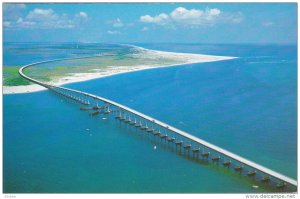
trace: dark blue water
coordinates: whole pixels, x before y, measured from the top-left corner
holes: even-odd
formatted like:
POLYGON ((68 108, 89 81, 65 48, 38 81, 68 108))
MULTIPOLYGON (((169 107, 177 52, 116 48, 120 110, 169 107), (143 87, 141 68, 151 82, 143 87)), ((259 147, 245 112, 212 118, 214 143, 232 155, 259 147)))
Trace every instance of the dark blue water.
MULTIPOLYGON (((203 45, 171 44, 142 44, 143 47, 160 50, 236 56, 240 57, 234 60, 188 65, 128 73, 85 82, 67 85, 67 87, 83 90, 114 100, 188 132, 201 138, 293 178, 297 176, 296 150, 297 126, 297 57, 296 46, 203 45)), ((101 116, 97 118, 90 118, 87 113, 79 111, 79 106, 57 96, 47 91, 29 94, 4 95, 4 192, 155 192, 196 192, 200 193, 249 192, 261 192, 270 191, 266 188, 252 189, 253 182, 216 166, 196 163, 175 153, 163 145, 156 143, 145 135, 132 129, 116 125, 113 120, 103 120, 101 116), (152 149, 157 144, 157 150, 152 149)))

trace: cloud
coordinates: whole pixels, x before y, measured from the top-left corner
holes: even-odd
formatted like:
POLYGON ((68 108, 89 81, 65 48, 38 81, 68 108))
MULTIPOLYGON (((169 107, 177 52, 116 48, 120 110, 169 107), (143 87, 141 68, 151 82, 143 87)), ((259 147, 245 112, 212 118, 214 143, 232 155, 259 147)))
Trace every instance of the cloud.
POLYGON ((21 29, 27 28, 36 29, 70 29, 80 25, 88 16, 85 12, 78 12, 80 13, 73 15, 75 16, 70 16, 66 14, 60 14, 56 13, 53 9, 44 9, 35 8, 35 9, 30 11, 27 15, 22 16, 18 16, 18 19, 14 18, 6 21, 10 23, 10 25, 4 27, 8 28, 21 29))
POLYGON ((124 25, 120 18, 118 18, 113 20, 107 21, 107 24, 111 24, 113 27, 118 28, 125 26, 124 25))
POLYGON ((74 21, 68 18, 66 14, 58 15, 54 10, 50 9, 40 9, 36 8, 28 13, 28 15, 23 19, 21 23, 19 23, 19 26, 25 28, 30 28, 37 27, 42 29, 61 28, 74 28, 74 21))
POLYGON ((4 27, 10 27, 11 23, 8 21, 4 21, 3 24, 4 27))
POLYGON ((113 35, 121 34, 121 32, 119 31, 114 31, 108 30, 107 33, 113 35))
POLYGON ((218 9, 214 9, 198 10, 194 9, 188 10, 182 7, 179 7, 172 11, 170 15, 174 21, 185 24, 194 25, 205 25, 210 24, 215 22, 216 18, 218 18, 220 15, 221 11, 218 9))
POLYGON ((29 13, 26 17, 26 19, 31 20, 39 21, 43 21, 48 20, 48 21, 55 20, 59 19, 59 16, 51 9, 39 9, 38 8, 34 9, 35 10, 29 12, 29 13))
POLYGON ((244 18, 243 14, 240 12, 236 12, 238 13, 223 13, 222 15, 222 19, 219 21, 225 23, 230 23, 237 24, 242 22, 244 18))
POLYGON ((199 19, 205 13, 201 10, 198 10, 194 9, 188 10, 183 7, 178 7, 170 13, 170 15, 174 20, 179 21, 186 20, 190 20, 199 19))
POLYGON ((158 15, 157 15, 153 17, 152 17, 149 15, 145 15, 140 17, 140 21, 146 23, 154 23, 159 25, 163 25, 167 24, 169 20, 169 16, 167 14, 163 13, 162 13, 158 15))
POLYGON ((193 27, 198 26, 209 26, 214 25, 218 23, 240 23, 243 19, 242 13, 230 13, 224 12, 219 9, 215 8, 211 9, 207 8, 203 10, 197 9, 191 9, 189 10, 183 7, 178 7, 169 14, 162 13, 158 15, 154 16, 146 15, 140 17, 140 21, 144 23, 150 23, 158 25, 177 25, 193 27))
POLYGON ((76 17, 83 18, 88 18, 88 17, 87 13, 80 11, 82 12, 78 12, 80 13, 76 15, 76 17))
POLYGON ((140 30, 143 31, 148 31, 149 29, 149 27, 144 27, 140 30))
POLYGON ((23 21, 24 20, 20 17, 19 19, 18 17, 17 23, 22 23, 23 21))
POLYGON ((7 3, 3 4, 3 16, 5 21, 15 20, 19 18, 19 17, 26 8, 26 5, 24 4, 5 4, 7 3))
POLYGON ((262 25, 262 26, 269 27, 274 25, 276 23, 269 21, 265 21, 267 22, 263 22, 262 25))
POLYGON ((131 27, 134 26, 134 23, 127 23, 123 22, 120 18, 117 18, 112 20, 106 21, 106 24, 108 24, 112 27, 108 28, 113 30, 108 30, 107 33, 112 35, 123 34, 131 27), (122 30, 122 32, 120 31, 116 31, 118 30, 122 30))

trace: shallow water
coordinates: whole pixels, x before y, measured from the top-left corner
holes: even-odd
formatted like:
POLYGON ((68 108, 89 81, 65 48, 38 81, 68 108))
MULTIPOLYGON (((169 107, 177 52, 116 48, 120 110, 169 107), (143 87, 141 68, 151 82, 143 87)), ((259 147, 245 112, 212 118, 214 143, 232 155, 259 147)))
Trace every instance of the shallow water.
MULTIPOLYGON (((190 45, 169 44, 158 45, 141 44, 145 47, 161 50, 235 56, 239 56, 239 59, 218 62, 195 64, 127 73, 90 81, 68 85, 66 87, 74 88, 109 98, 199 137, 203 139, 291 177, 296 178, 297 171, 296 158, 297 117, 296 108, 296 83, 297 77, 296 46, 288 46, 190 45)), ((116 123, 112 118, 103 120, 101 116, 95 118, 80 110, 78 105, 46 91, 35 93, 4 96, 4 192, 95 192, 99 193, 110 192, 195 192, 203 193, 246 192, 265 192, 270 190, 266 188, 252 189, 253 182, 216 166, 192 161, 185 157, 177 154, 169 147, 155 142, 142 133, 116 123)))

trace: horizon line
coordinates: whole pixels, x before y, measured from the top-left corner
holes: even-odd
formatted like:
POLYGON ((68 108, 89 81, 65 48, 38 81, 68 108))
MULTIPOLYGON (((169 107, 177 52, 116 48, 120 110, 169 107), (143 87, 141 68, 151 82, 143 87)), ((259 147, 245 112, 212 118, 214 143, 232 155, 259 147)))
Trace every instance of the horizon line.
POLYGON ((221 43, 223 42, 218 43, 202 42, 111 42, 107 41, 99 42, 92 42, 72 41, 54 41, 56 42, 50 41, 3 41, 2 44, 9 43, 45 43, 49 44, 51 43, 55 44, 60 43, 72 43, 91 44, 112 44, 110 45, 117 44, 115 45, 122 44, 193 44, 212 45, 296 45, 297 47, 298 43, 299 42, 291 43, 274 43, 268 42, 264 43, 246 42, 238 43, 234 42, 230 43, 231 42, 227 42, 221 43))

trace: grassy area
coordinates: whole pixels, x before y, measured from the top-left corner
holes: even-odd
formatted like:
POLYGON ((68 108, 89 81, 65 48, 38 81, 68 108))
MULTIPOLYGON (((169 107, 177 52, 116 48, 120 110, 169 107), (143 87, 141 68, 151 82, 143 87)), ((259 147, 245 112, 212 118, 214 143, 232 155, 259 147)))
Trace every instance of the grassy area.
MULTIPOLYGON (((123 56, 106 56, 100 57, 89 58, 78 60, 69 60, 59 61, 55 63, 44 64, 33 66, 25 70, 25 74, 33 78, 43 82, 47 82, 63 78, 70 75, 70 73, 74 74, 79 73, 92 73, 96 69, 103 71, 109 71, 113 69, 117 69, 120 67, 132 67, 140 65, 150 65, 154 66, 159 65, 173 64, 176 63, 176 60, 168 59, 151 59, 147 57, 143 57, 141 58, 137 57, 123 56)), ((3 66, 3 86, 12 86, 27 85, 31 84, 29 81, 23 78, 18 74, 19 66, 3 66)))
POLYGON ((13 86, 26 85, 30 85, 31 83, 27 80, 21 77, 18 72, 20 68, 19 66, 4 66, 3 69, 3 85, 6 86, 13 86))
MULTIPOLYGON (((75 74, 86 73, 102 72, 104 74, 110 73, 112 71, 119 71, 129 70, 132 68, 149 66, 153 67, 158 66, 175 64, 182 63, 186 62, 179 57, 178 58, 173 56, 169 57, 159 56, 150 53, 146 51, 142 51, 135 54, 126 53, 124 54, 118 54, 110 56, 93 57, 84 59, 66 60, 48 63, 39 64, 26 69, 25 74, 34 79, 44 82, 55 82, 64 78, 75 74)), ((18 74, 19 66, 3 66, 3 86, 12 86, 27 85, 31 84, 29 81, 23 78, 18 74)))

